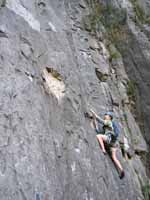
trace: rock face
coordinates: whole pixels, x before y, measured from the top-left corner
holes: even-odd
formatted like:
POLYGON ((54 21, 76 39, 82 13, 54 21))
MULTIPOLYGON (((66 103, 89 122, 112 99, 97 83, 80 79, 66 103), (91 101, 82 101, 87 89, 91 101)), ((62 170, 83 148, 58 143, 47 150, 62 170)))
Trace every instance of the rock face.
MULTIPOLYGON (((142 134, 130 110, 127 88, 128 76, 125 70, 121 55, 114 64, 110 63, 110 54, 103 39, 100 41, 83 29, 82 22, 83 15, 89 12, 87 1, 75 0, 62 1, 34 0, 8 0, 0 2, 1 7, 0 12, 0 78, 1 82, 0 91, 1 96, 0 101, 0 190, 1 200, 102 200, 143 200, 142 187, 148 179, 145 167, 141 160, 141 154, 147 151, 147 146, 142 134), (102 117, 106 110, 112 110, 121 127, 120 143, 125 135, 133 149, 132 158, 128 160, 124 158, 119 147, 118 156, 121 161, 126 173, 125 178, 121 181, 112 161, 108 155, 103 155, 95 136, 95 132, 91 127, 89 121, 83 114, 93 107, 102 117)), ((138 32, 134 38, 139 41, 136 52, 133 47, 132 56, 134 64, 132 71, 137 65, 139 83, 149 77, 148 61, 143 60, 146 55, 148 60, 148 52, 141 44, 142 36, 138 37, 138 32), (142 56, 138 56, 142 50, 142 56), (140 68, 140 61, 143 67, 140 68)), ((141 83, 141 93, 148 96, 149 85, 145 86, 149 82, 141 83)), ((142 106, 148 109, 149 101, 143 97, 142 106)), ((130 73, 129 63, 131 59, 128 59, 126 69, 130 73)), ((147 128, 149 123, 145 122, 147 128)), ((146 33, 148 39, 148 29, 146 33)))
MULTIPOLYGON (((149 125, 150 118, 149 114, 150 110, 149 103, 150 103, 149 96, 150 86, 149 82, 150 76, 150 72, 149 68, 150 62, 150 25, 150 2, 145 0, 146 1, 134 1, 137 3, 132 3, 128 1, 127 0, 128 4, 124 5, 127 10, 128 14, 128 27, 129 33, 130 35, 126 41, 124 41, 122 45, 127 47, 120 51, 121 52, 123 56, 123 60, 125 65, 126 71, 129 76, 129 78, 135 82, 137 86, 138 89, 137 94, 137 114, 138 120, 141 124, 141 125, 144 129, 146 139, 148 144, 150 145, 150 123, 149 125), (137 18, 136 13, 137 11, 134 9, 139 9, 141 8, 142 9, 141 13, 137 18)), ((121 2, 120 0, 120 4, 121 6, 121 2)))

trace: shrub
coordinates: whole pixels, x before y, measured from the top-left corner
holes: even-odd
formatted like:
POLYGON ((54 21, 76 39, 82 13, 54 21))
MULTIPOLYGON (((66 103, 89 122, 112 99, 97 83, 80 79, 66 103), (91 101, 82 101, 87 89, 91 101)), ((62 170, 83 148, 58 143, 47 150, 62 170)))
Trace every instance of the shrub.
POLYGON ((143 9, 139 4, 137 1, 138 0, 130 0, 133 6, 134 11, 139 21, 143 24, 148 23, 146 24, 150 24, 150 16, 149 16, 145 13, 143 9))
POLYGON ((145 184, 142 188, 143 196, 144 196, 144 200, 150 200, 150 180, 149 182, 145 184))
POLYGON ((129 99, 135 101, 136 93, 136 83, 134 81, 130 80, 129 82, 128 80, 127 87, 127 94, 129 97, 129 99))
POLYGON ((114 42, 120 39, 126 35, 126 28, 125 28, 127 16, 126 10, 122 8, 119 9, 115 7, 110 4, 103 4, 98 1, 94 0, 90 1, 90 8, 91 6, 90 14, 86 16, 86 21, 85 19, 83 20, 89 23, 84 23, 86 30, 88 25, 90 28, 89 30, 92 32, 96 33, 100 29, 102 25, 105 27, 106 31, 106 35, 109 40, 114 42))
POLYGON ((120 59, 121 57, 120 53, 115 49, 113 48, 111 44, 110 44, 106 46, 108 47, 107 48, 109 52, 110 58, 109 56, 109 61, 112 62, 114 60, 120 59))

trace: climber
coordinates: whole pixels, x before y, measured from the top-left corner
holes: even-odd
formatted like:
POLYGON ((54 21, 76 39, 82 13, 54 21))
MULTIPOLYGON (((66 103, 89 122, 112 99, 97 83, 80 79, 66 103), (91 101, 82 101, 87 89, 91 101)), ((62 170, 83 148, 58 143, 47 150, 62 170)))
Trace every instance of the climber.
POLYGON ((117 158, 116 154, 117 146, 117 138, 119 134, 119 130, 116 123, 113 120, 113 114, 110 112, 105 113, 104 118, 105 119, 102 119, 92 110, 89 111, 92 113, 93 124, 95 129, 97 133, 97 138, 99 142, 101 147, 104 154, 106 154, 105 144, 109 147, 110 147, 111 152, 111 156, 113 161, 120 173, 120 179, 122 179, 125 175, 125 173, 122 166, 120 162, 117 158), (99 127, 99 123, 103 125, 103 132, 99 127))

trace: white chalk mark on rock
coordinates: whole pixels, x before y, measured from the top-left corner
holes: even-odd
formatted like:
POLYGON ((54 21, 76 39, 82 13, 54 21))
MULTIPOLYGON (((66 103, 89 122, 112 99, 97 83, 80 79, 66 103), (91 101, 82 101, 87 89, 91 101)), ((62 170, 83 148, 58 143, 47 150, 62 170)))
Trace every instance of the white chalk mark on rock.
POLYGON ((57 31, 54 25, 49 21, 48 25, 49 25, 52 31, 57 32, 57 31))
POLYGON ((7 0, 6 6, 11 10, 17 14, 18 15, 24 18, 24 20, 28 22, 28 23, 32 28, 33 29, 39 32, 40 32, 40 25, 39 21, 35 19, 31 13, 21 5, 19 0, 7 0))
POLYGON ((76 165, 74 161, 73 164, 72 163, 71 167, 73 173, 76 169, 76 165))
POLYGON ((80 153, 80 149, 79 148, 75 148, 75 151, 78 153, 80 153))

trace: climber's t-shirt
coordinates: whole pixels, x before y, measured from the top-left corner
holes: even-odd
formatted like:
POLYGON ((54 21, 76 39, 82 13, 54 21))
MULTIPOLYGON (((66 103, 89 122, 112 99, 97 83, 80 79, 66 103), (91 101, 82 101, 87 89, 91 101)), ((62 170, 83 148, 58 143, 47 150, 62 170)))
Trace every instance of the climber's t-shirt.
POLYGON ((105 134, 110 133, 114 134, 113 129, 113 124, 111 120, 104 120, 104 124, 103 122, 104 126, 104 128, 105 134))
POLYGON ((104 134, 110 133, 114 134, 113 129, 113 124, 111 120, 104 120, 100 118, 100 120, 98 117, 97 121, 101 124, 103 124, 104 134))
POLYGON ((113 135, 115 135, 114 132, 113 126, 113 122, 110 120, 104 120, 100 118, 101 119, 97 119, 98 123, 103 125, 103 131, 100 131, 100 129, 96 130, 97 134, 103 134, 107 136, 107 145, 108 143, 110 147, 117 147, 117 142, 114 136, 113 138, 113 135))

